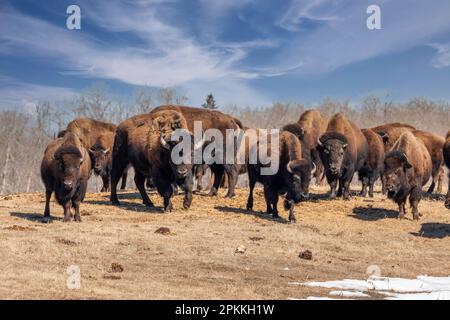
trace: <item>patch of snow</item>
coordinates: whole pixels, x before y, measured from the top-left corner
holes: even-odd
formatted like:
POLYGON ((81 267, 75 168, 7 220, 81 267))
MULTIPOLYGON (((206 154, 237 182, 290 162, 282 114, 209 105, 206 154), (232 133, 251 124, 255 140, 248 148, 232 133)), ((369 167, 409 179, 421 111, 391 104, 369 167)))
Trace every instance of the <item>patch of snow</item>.
POLYGON ((337 291, 332 291, 328 293, 331 295, 343 297, 349 297, 351 298, 356 297, 361 298, 365 297, 369 297, 371 296, 360 291, 350 291, 341 290, 337 291))
MULTIPOLYGON (((346 297, 371 297, 366 293, 373 291, 386 296, 386 299, 431 300, 450 300, 450 277, 438 277, 420 276, 415 279, 392 278, 376 276, 371 276, 366 280, 348 279, 332 281, 318 282, 308 282, 304 283, 296 282, 291 282, 288 284, 316 287, 342 289, 339 291, 332 291, 328 294, 346 297)), ((316 297, 307 297, 311 299, 316 297)))

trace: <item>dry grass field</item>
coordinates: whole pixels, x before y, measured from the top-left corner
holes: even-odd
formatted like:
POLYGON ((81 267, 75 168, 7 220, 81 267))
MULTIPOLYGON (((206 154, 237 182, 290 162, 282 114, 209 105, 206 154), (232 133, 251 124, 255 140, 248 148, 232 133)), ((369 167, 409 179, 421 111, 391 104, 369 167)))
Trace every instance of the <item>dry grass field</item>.
MULTIPOLYGON (((283 220, 275 221, 263 213, 245 211, 247 190, 239 189, 235 198, 225 200, 223 190, 219 197, 211 198, 204 195, 195 195, 191 209, 187 211, 181 210, 182 194, 176 197, 174 203, 176 211, 166 214, 161 212, 162 199, 155 194, 150 195, 159 208, 150 211, 142 205, 138 194, 130 191, 122 195, 123 207, 109 206, 108 194, 89 194, 81 208, 83 223, 62 223, 62 207, 52 203, 53 223, 41 223, 44 201, 43 193, 13 195, 0 198, 0 298, 5 299, 282 299, 326 295, 327 289, 290 285, 294 281, 318 281, 348 278, 365 279, 368 266, 378 265, 383 276, 415 278, 419 275, 450 276, 450 214, 439 197, 422 201, 420 207, 423 217, 419 222, 412 221, 409 210, 406 220, 397 220, 396 206, 377 192, 374 199, 354 197, 349 201, 325 201, 326 188, 312 188, 313 200, 298 205, 296 209, 297 223, 292 225, 283 220), (67 289, 67 267, 76 264, 81 269, 81 289, 67 289), (312 252, 312 260, 300 258, 299 253, 307 250, 312 252), (162 227, 169 229, 162 233, 154 232, 162 227)), ((255 210, 264 211, 262 189, 256 189, 255 210)), ((287 218, 286 212, 280 211, 282 217, 287 218)))

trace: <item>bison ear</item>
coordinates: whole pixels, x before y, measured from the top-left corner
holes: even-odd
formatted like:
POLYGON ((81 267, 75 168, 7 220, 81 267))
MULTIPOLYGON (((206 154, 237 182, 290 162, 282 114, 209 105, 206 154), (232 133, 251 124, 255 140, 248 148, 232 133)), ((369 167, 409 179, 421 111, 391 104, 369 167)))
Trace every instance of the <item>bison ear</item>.
POLYGON ((303 139, 306 133, 306 131, 302 128, 300 128, 299 131, 299 138, 302 139, 303 139))

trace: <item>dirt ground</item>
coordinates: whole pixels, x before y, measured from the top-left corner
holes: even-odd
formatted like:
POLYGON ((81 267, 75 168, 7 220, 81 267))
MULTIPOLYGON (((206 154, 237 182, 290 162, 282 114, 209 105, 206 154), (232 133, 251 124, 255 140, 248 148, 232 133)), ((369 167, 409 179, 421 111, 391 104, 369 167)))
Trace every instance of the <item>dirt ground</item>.
MULTIPOLYGON (((396 205, 377 192, 374 199, 354 197, 349 201, 338 200, 332 201, 325 200, 326 188, 312 188, 313 200, 296 206, 297 224, 287 224, 285 220, 275 221, 261 211, 265 210, 262 189, 256 189, 255 212, 245 210, 247 189, 239 189, 235 198, 225 199, 223 190, 215 199, 202 194, 195 195, 190 211, 182 210, 182 195, 177 196, 174 201, 175 211, 166 214, 161 211, 162 199, 152 192, 151 197, 158 207, 150 211, 142 205, 138 194, 133 191, 122 193, 122 207, 110 206, 107 193, 89 194, 81 208, 83 223, 62 223, 62 207, 52 203, 53 222, 46 224, 41 222, 44 205, 43 193, 13 195, 0 198, 0 299, 9 299, 270 299, 305 298, 309 296, 325 296, 329 290, 288 284, 294 282, 333 280, 348 278, 367 279, 367 267, 374 265, 379 266, 382 276, 415 278, 419 275, 450 276, 450 211, 444 207, 442 197, 435 196, 422 201, 419 208, 424 215, 419 222, 413 221, 409 210, 406 220, 398 220, 396 205), (67 268, 72 265, 79 266, 81 275, 81 288, 67 289, 67 268), (298 253, 311 250, 312 260, 300 258, 298 253)), ((280 201, 279 206, 281 217, 287 218, 280 201)))

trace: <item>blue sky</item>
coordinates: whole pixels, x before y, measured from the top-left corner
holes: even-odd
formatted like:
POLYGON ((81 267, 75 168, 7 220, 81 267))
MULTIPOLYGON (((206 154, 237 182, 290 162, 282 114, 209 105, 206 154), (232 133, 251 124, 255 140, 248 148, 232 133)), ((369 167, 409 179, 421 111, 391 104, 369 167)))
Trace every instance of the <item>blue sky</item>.
POLYGON ((0 5, 0 107, 18 107, 42 100, 56 101, 71 97, 101 80, 113 92, 130 100, 139 86, 162 87, 174 86, 189 97, 188 105, 200 105, 209 91, 214 94, 219 105, 236 104, 243 106, 268 105, 275 101, 287 102, 296 101, 311 104, 317 103, 327 97, 352 100, 356 103, 364 96, 373 94, 402 102, 417 95, 436 100, 450 100, 450 1, 446 0, 370 0, 291 0, 287 1, 265 0, 206 0, 64 1, 1 0, 0 5), (66 9, 72 3, 81 7, 81 30, 67 30, 66 25, 66 9), (366 9, 372 3, 381 7, 381 30, 368 30, 366 26, 366 9))

